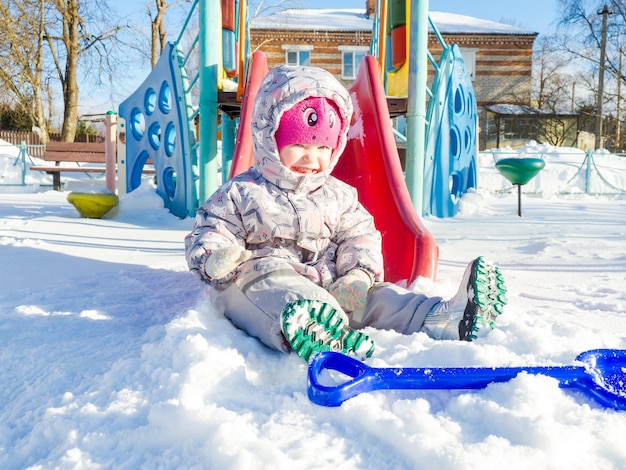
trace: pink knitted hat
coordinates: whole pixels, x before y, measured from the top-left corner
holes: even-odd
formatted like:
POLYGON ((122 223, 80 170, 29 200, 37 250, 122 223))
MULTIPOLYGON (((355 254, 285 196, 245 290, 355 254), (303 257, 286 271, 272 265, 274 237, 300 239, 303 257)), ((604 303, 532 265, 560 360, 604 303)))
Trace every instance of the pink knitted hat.
POLYGON ((339 136, 342 128, 341 115, 335 103, 331 100, 321 97, 309 97, 297 103, 283 114, 275 134, 276 145, 279 151, 285 146, 295 144, 311 144, 326 145, 335 150, 338 145, 339 136))

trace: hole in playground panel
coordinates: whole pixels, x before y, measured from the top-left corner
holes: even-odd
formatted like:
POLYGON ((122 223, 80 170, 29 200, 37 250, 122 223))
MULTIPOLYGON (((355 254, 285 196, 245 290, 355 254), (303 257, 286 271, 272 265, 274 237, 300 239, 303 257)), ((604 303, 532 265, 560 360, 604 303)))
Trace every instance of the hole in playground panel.
POLYGON ((463 113, 464 109, 465 101, 465 94, 463 89, 460 85, 455 92, 454 103, 454 110, 456 114, 460 114, 463 113))
POLYGON ((154 150, 158 150, 160 146, 161 136, 161 125, 157 122, 155 122, 150 125, 148 132, 148 140, 150 144, 154 150))
POLYGON ((156 93, 154 89, 148 88, 145 95, 144 100, 144 105, 145 111, 147 115, 151 115, 156 108, 156 93))
POLYGON ((457 159, 458 159, 460 155, 461 143, 461 136, 457 126, 451 124, 450 129, 450 137, 449 141, 450 151, 450 155, 457 159))
POLYGON ((474 98, 474 94, 470 92, 471 93, 467 93, 466 100, 466 109, 469 116, 471 118, 475 120, 475 115, 474 98))
POLYGON ((138 156, 135 160, 130 169, 131 173, 129 178, 130 186, 129 190, 131 191, 135 189, 140 186, 142 178, 142 171, 147 161, 150 156, 146 150, 143 150, 138 156))
POLYGON ((449 178, 449 192, 451 200, 455 205, 459 200, 461 195, 462 185, 462 180, 461 175, 457 172, 453 172, 449 178))
POLYGON ((176 174, 175 170, 171 167, 166 167, 162 174, 162 186, 167 198, 171 200, 175 197, 176 184, 176 174))
POLYGON ((472 134, 471 130, 469 126, 466 126, 464 130, 464 150, 466 154, 470 154, 472 149, 472 142, 473 144, 472 134))
POLYGON ((169 113, 172 107, 171 104, 172 97, 171 96, 171 89, 169 83, 166 81, 164 81, 161 86, 159 94, 159 100, 158 102, 160 111, 165 114, 169 113))
POLYGON ((173 122, 168 122, 164 135, 164 149, 167 156, 170 157, 173 155, 176 147, 176 130, 175 126, 173 122))
POLYGON ((476 186, 476 176, 475 163, 475 159, 472 159, 469 166, 468 166, 466 174, 466 184, 465 189, 470 188, 475 188, 476 186))
POLYGON ((143 113, 136 107, 131 114, 131 122, 130 124, 132 133, 136 140, 141 140, 145 132, 145 117, 143 113))

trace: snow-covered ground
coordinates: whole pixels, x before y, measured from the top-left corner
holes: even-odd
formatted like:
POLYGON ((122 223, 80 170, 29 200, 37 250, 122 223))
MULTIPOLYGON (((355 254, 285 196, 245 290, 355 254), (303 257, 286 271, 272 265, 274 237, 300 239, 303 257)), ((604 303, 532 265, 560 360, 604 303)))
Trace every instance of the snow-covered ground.
MULTIPOLYGON (((188 274, 182 241, 194 221, 171 216, 148 182, 129 195, 105 219, 83 219, 66 200, 68 192, 55 192, 43 187, 0 186, 0 468, 231 469, 503 469, 617 469, 626 468, 626 412, 604 409, 584 394, 561 389, 554 378, 522 374, 508 382, 469 391, 431 390, 384 391, 359 395, 335 409, 314 405, 307 397, 307 366, 299 357, 272 352, 238 330, 213 310, 205 287, 188 274)), ((460 215, 447 219, 425 218, 441 249, 437 282, 421 279, 411 288, 446 297, 453 295, 466 263, 481 253, 500 264, 509 288, 509 302, 496 330, 475 342, 433 341, 421 332, 406 337, 390 331, 367 330, 377 343, 377 352, 368 364, 378 367, 573 365, 578 353, 597 348, 626 349, 626 195, 584 195, 584 184, 573 178, 584 157, 583 152, 534 146, 547 162, 545 170, 523 190, 523 217, 517 217, 517 192, 494 170, 492 154, 480 156, 479 189, 463 197, 460 215)), ((593 158, 606 181, 626 190, 626 158, 597 154, 593 158)), ((22 171, 16 155, 1 147, 0 184, 20 184, 22 171)), ((102 179, 81 179, 75 174, 68 177, 70 189, 80 184, 103 184, 102 179)), ((49 183, 49 176, 28 175, 30 183, 49 183)))

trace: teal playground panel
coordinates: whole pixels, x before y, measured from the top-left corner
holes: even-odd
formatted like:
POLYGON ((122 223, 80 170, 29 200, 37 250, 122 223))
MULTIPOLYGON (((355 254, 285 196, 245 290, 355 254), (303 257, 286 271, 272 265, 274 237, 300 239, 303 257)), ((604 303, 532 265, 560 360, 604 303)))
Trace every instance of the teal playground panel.
POLYGON ((191 128, 189 116, 192 108, 189 94, 184 92, 188 87, 185 69, 179 65, 181 53, 177 46, 168 43, 155 67, 140 87, 119 106, 119 115, 123 119, 118 126, 118 132, 125 132, 125 142, 126 148, 125 161, 125 177, 127 193, 135 189, 141 184, 142 170, 148 159, 152 159, 156 172, 157 193, 163 198, 165 205, 171 212, 179 217, 193 216, 197 207, 196 183, 193 168, 197 160, 195 131, 191 128))
POLYGON ((439 69, 433 82, 432 93, 426 116, 426 148, 424 166, 424 215, 433 215, 439 217, 452 217, 457 213, 460 199, 470 188, 476 187, 477 129, 477 107, 473 88, 458 46, 454 44, 443 50, 439 63, 439 69))

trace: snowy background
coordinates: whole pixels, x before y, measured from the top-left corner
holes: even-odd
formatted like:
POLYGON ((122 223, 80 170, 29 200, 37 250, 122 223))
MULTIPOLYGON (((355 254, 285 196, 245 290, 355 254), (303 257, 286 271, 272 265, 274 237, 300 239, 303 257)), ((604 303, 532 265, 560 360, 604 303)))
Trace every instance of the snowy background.
MULTIPOLYGON (((26 171, 27 186, 22 186, 22 162, 15 147, 1 146, 0 157, 0 468, 9 469, 140 469, 306 469, 626 469, 626 412, 603 409, 582 393, 562 390, 552 378, 522 374, 510 381, 474 391, 420 390, 376 392, 356 396, 338 408, 319 407, 307 399, 306 365, 299 357, 272 352, 233 327, 211 307, 206 287, 190 276, 184 259, 183 238, 191 230, 193 219, 179 220, 166 210, 149 182, 122 198, 119 206, 101 220, 82 219, 66 199, 69 190, 86 185, 104 185, 103 180, 73 174, 62 177, 68 183, 63 193, 49 190, 50 176, 26 171)), ((425 218, 440 247, 438 280, 419 279, 411 288, 434 295, 453 296, 467 262, 482 253, 500 265, 509 286, 509 302, 496 330, 472 343, 430 340, 423 332, 408 336, 368 328, 378 347, 370 366, 389 367, 573 365, 578 353, 595 348, 626 349, 626 199, 613 188, 626 189, 626 158, 597 153, 589 193, 614 193, 586 195, 585 170, 578 172, 586 154, 576 150, 532 145, 524 150, 547 160, 546 168, 523 189, 523 217, 517 217, 517 193, 494 168, 494 159, 510 155, 505 151, 481 154, 477 190, 463 197, 460 214, 450 219, 425 218)))

